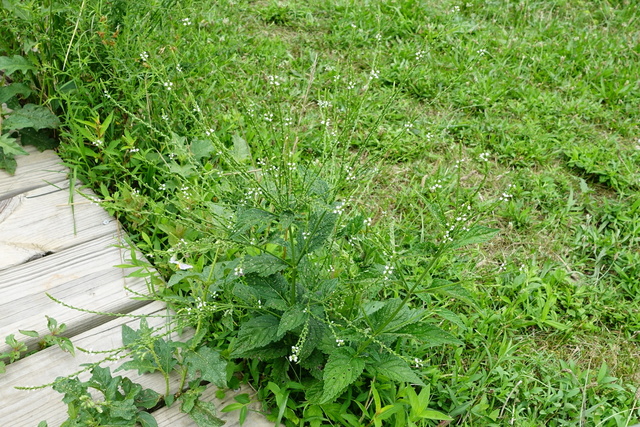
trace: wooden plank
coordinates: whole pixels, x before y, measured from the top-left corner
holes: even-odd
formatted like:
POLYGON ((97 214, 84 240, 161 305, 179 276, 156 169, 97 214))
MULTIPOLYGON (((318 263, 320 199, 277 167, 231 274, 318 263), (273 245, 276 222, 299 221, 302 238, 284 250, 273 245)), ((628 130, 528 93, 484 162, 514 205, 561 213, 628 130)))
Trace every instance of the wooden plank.
MULTIPOLYGON (((98 363, 106 356, 100 352, 122 347, 121 332, 122 325, 126 324, 135 329, 139 328, 139 320, 130 318, 118 318, 79 335, 73 339, 74 344, 79 348, 91 349, 93 353, 78 352, 75 358, 56 347, 48 348, 8 366, 7 372, 0 377, 0 426, 33 426, 45 419, 50 427, 58 426, 67 419, 66 406, 62 402, 63 395, 56 392, 50 387, 29 391, 16 389, 15 387, 32 387, 50 383, 58 377, 70 375, 82 369, 81 364, 98 363)), ((157 374, 138 375, 136 371, 120 371, 114 374, 113 370, 127 359, 100 364, 112 368, 112 374, 125 376, 147 388, 151 388, 161 394, 165 393, 164 377, 157 374)), ((179 411, 179 402, 168 408, 162 408, 153 413, 159 426, 195 426, 194 422, 186 415, 179 411)), ((161 327, 165 321, 166 310, 162 302, 154 302, 138 310, 134 311, 132 315, 151 315, 146 319, 151 327, 161 327)), ((214 403, 219 410, 233 401, 233 397, 241 393, 256 394, 246 386, 236 391, 227 391, 225 399, 221 400, 215 398, 216 386, 209 386, 201 399, 214 403)), ((265 427, 274 425, 267 422, 258 412, 261 405, 257 402, 252 402, 245 426, 265 427)), ((218 416, 227 421, 226 425, 232 427, 239 426, 237 412, 225 413, 218 412, 218 416)), ((170 381, 171 392, 175 393, 180 385, 178 375, 172 375, 170 381)), ((79 377, 84 382, 91 375, 84 371, 79 377)), ((187 337, 178 337, 174 334, 171 339, 187 340, 187 337)))
MULTIPOLYGON (((246 393, 252 398, 252 402, 248 405, 249 412, 243 425, 251 427, 273 427, 274 423, 268 422, 261 413, 261 404, 255 400, 255 391, 246 385, 242 385, 240 389, 236 390, 228 390, 222 400, 215 397, 217 387, 213 386, 208 387, 201 397, 201 400, 213 403, 217 410, 217 416, 225 421, 225 427, 240 427, 239 418, 239 411, 224 413, 219 411, 226 406, 235 402, 234 397, 240 394, 246 393)), ((180 412, 178 405, 174 405, 170 407, 164 407, 153 413, 159 427, 191 427, 196 425, 191 419, 180 412)))
POLYGON ((61 160, 54 151, 48 150, 41 153, 35 147, 29 146, 24 146, 25 150, 30 153, 28 156, 16 156, 17 165, 16 174, 12 176, 3 170, 0 170, 0 200, 11 195, 19 194, 27 190, 47 185, 47 183, 52 183, 64 181, 67 176, 67 170, 62 164, 61 160))
MULTIPOLYGON (((58 426, 67 418, 66 405, 62 403, 63 395, 48 387, 31 391, 19 390, 14 387, 31 387, 51 383, 58 377, 71 375, 82 369, 81 364, 100 362, 106 355, 96 353, 122 347, 121 332, 122 325, 126 324, 137 329, 140 320, 129 318, 118 318, 71 339, 76 346, 92 350, 93 354, 78 352, 75 357, 55 347, 48 348, 7 366, 7 372, 0 377, 0 426, 33 426, 45 419, 49 426, 58 426)), ((164 377, 156 374, 147 374, 140 376, 134 371, 121 371, 114 375, 125 375, 146 388, 152 388, 163 395, 165 391, 164 377)), ((163 303, 155 302, 131 313, 135 315, 163 316, 167 313, 163 303)), ((164 325, 165 317, 148 317, 148 324, 153 327, 164 325)), ((174 393, 179 385, 178 377, 173 376, 170 384, 174 393)), ((114 368, 125 361, 121 360, 104 366, 114 368)), ((80 375, 81 380, 86 380, 91 376, 87 371, 80 375)))
MULTIPOLYGON (((47 332, 45 315, 51 316, 59 322, 67 324, 69 337, 92 328, 108 320, 107 317, 70 309, 55 302, 46 296, 46 292, 72 306, 94 311, 105 312, 126 313, 146 303, 131 299, 132 293, 125 289, 125 286, 139 293, 147 293, 147 288, 144 278, 125 278, 130 271, 112 267, 123 263, 124 253, 118 248, 111 246, 118 242, 114 236, 105 236, 96 240, 75 246, 62 252, 5 270, 0 271, 0 292, 2 296, 0 303, 0 338, 21 330, 35 330, 42 335, 47 332)), ((25 340, 32 348, 37 344, 35 339, 31 338, 25 340)), ((8 347, 3 341, 0 345, 0 352, 7 351, 8 347)))
MULTIPOLYGON (((51 253, 55 253, 78 244, 100 237, 117 232, 117 223, 99 206, 87 200, 79 194, 74 195, 74 211, 69 204, 69 181, 64 181, 55 186, 49 185, 22 194, 0 202, 0 270, 8 268, 51 253)), ((93 195, 85 190, 85 194, 93 195)))

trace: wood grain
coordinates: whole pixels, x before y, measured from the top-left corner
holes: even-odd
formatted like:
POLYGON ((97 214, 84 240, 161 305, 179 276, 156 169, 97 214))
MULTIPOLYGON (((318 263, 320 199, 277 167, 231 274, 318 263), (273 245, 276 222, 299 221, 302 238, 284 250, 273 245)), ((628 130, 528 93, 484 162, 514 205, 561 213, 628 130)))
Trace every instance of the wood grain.
POLYGON ((24 156, 18 156, 16 174, 12 176, 3 170, 0 170, 0 200, 9 194, 18 194, 28 189, 35 187, 45 186, 49 183, 54 183, 63 181, 67 179, 67 169, 63 166, 59 157, 51 150, 40 152, 34 147, 25 145, 24 149, 31 154, 24 156))
POLYGON ((69 181, 63 181, 55 186, 47 185, 0 202, 0 237, 0 270, 23 263, 43 255, 56 252, 93 239, 117 232, 117 223, 99 206, 88 201, 80 195, 74 194, 74 210, 69 204, 69 181))

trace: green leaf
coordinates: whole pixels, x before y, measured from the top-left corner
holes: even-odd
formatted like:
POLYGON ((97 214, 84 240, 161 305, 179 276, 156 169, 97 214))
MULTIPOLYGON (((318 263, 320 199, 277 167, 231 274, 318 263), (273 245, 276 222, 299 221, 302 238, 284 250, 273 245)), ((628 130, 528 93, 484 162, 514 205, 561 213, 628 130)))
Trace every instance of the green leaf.
POLYGON ((185 360, 188 370, 189 378, 197 378, 196 372, 200 370, 200 375, 203 380, 211 382, 220 387, 226 387, 226 374, 227 362, 221 358, 219 352, 208 347, 204 346, 194 351, 187 353, 185 360))
POLYGON ((12 98, 18 95, 25 97, 29 96, 33 92, 27 86, 21 83, 13 83, 7 86, 0 87, 0 104, 8 102, 12 98))
POLYGON ((304 306, 298 304, 288 308, 283 314, 280 320, 278 328, 278 335, 283 335, 287 332, 296 328, 305 322, 308 317, 304 306))
POLYGON ((17 163, 13 155, 6 155, 0 146, 0 169, 4 169, 8 173, 12 175, 14 174, 17 166, 17 163))
POLYGON ((59 119, 48 109, 46 107, 33 104, 28 104, 23 107, 15 110, 4 120, 3 125, 4 128, 15 130, 25 128, 33 128, 36 130, 47 128, 57 128, 59 125, 59 119))
POLYGON ((0 70, 4 70, 4 73, 9 76, 16 71, 20 71, 24 73, 28 71, 35 71, 36 69, 26 57, 15 55, 11 57, 3 56, 0 57, 0 70))
POLYGON ((140 413, 139 411, 136 420, 142 427, 157 427, 158 425, 154 417, 150 414, 146 412, 142 411, 140 413))
POLYGON ((469 230, 462 234, 451 243, 451 248, 457 248, 468 245, 473 244, 477 244, 486 242, 492 239, 500 230, 491 228, 485 226, 475 225, 477 226, 472 226, 469 230))
POLYGON ((458 345, 464 344, 463 342, 455 337, 451 334, 434 325, 422 322, 408 325, 396 331, 397 334, 406 335, 410 338, 416 339, 420 341, 424 344, 430 347, 449 344, 458 345))
POLYGON ((125 420, 130 420, 134 419, 137 415, 137 409, 134 404, 134 399, 126 399, 122 401, 115 400, 110 402, 110 415, 113 417, 121 418, 125 420))
POLYGON ((272 315, 263 315, 261 316, 252 318, 242 324, 238 333, 237 345, 233 350, 232 357, 242 357, 251 350, 262 347, 283 337, 278 334, 279 319, 272 315))
POLYGON ((188 414, 195 421, 198 426, 203 427, 221 427, 226 422, 217 417, 215 407, 212 403, 198 400, 194 406, 188 414))
POLYGON ((232 152, 232 156, 236 162, 241 163, 247 161, 251 159, 251 155, 249 146, 245 140, 240 136, 237 133, 232 136, 233 146, 232 152))
POLYGON ((19 330, 20 333, 27 336, 35 338, 38 338, 39 336, 38 332, 37 331, 29 330, 19 330))
POLYGON ((270 254, 264 253, 259 255, 246 257, 243 264, 243 269, 245 274, 249 274, 254 273, 262 277, 267 277, 272 275, 287 268, 289 264, 270 254))
POLYGON ((10 137, 8 133, 0 135, 0 147, 6 156, 27 155, 30 154, 22 148, 15 138, 10 137))
POLYGON ((136 406, 145 408, 146 409, 150 409, 154 407, 160 401, 161 395, 152 389, 143 389, 137 393, 134 399, 136 406))
POLYGON ((358 379, 364 370, 365 365, 365 361, 358 357, 354 357, 352 349, 346 347, 338 350, 329 356, 327 363, 324 370, 323 378, 324 386, 320 404, 332 402, 350 385, 358 379))
POLYGON ((20 140, 22 145, 30 145, 35 147, 41 152, 47 149, 53 149, 59 146, 59 141, 54 139, 49 136, 50 130, 43 129, 38 131, 33 128, 24 128, 19 130, 20 140))
POLYGON ((210 140, 196 139, 190 145, 191 152, 196 160, 201 160, 199 159, 210 157, 211 153, 215 151, 215 148, 213 144, 210 140))
POLYGON ((423 386, 426 384, 422 381, 405 361, 391 354, 384 353, 379 355, 379 358, 372 359, 371 370, 377 374, 384 376, 396 382, 406 382, 423 386))
POLYGON ((309 240, 306 246, 306 252, 310 253, 322 247, 329 238, 333 232, 338 215, 328 211, 324 211, 322 212, 315 212, 310 217, 307 233, 308 231, 310 234, 309 240))

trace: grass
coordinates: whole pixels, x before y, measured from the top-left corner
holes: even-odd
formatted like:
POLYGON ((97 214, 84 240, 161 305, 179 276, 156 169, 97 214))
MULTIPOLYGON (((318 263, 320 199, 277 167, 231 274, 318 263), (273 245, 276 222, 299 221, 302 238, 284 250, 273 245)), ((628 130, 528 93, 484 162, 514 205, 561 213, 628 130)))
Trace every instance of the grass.
MULTIPOLYGON (((577 425, 626 426, 639 421, 640 224, 638 99, 637 9, 630 2, 506 1, 312 1, 223 1, 205 5, 187 1, 47 4, 44 9, 11 1, 1 17, 11 36, 0 47, 3 54, 25 54, 42 70, 29 81, 63 121, 59 153, 123 223, 135 243, 172 286, 153 282, 156 297, 174 303, 178 312, 200 313, 195 327, 207 330, 202 342, 218 350, 259 388, 262 398, 287 425, 434 425, 448 413, 454 425, 577 425), (421 342, 403 338, 393 342, 393 353, 418 364, 422 404, 438 412, 417 414, 412 388, 377 371, 372 361, 360 377, 322 403, 298 390, 308 374, 277 362, 258 362, 234 350, 237 326, 262 310, 262 300, 233 291, 216 304, 233 313, 197 310, 197 299, 212 304, 212 292, 211 274, 227 281, 224 271, 270 276, 248 261, 267 252, 287 261, 289 282, 314 270, 328 280, 339 279, 338 293, 319 302, 327 316, 346 317, 353 310, 374 313, 375 301, 404 297, 411 310, 425 310, 422 319, 446 330, 450 340, 421 342), (293 233, 313 225, 314 214, 340 215, 306 266, 296 264, 293 233), (243 216, 241 206, 263 209, 279 217, 273 224, 243 216), (465 230, 475 225, 486 234, 473 237, 465 230), (372 305, 358 306, 355 295, 372 305), (188 277, 189 270, 210 276, 188 277)), ((357 316, 342 325, 349 347, 359 350, 367 335, 357 316)), ((303 346, 309 333, 295 326, 282 338, 284 347, 303 346)), ((327 349, 325 364, 339 357, 327 349)))

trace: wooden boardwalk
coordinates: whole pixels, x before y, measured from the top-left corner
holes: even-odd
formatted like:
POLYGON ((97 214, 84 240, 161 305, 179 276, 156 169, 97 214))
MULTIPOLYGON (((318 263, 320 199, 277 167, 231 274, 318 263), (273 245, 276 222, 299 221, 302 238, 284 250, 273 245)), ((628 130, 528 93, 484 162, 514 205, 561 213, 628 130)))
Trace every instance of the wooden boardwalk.
MULTIPOLYGON (((57 347, 49 347, 7 366, 7 372, 0 375, 0 426, 36 426, 45 419, 49 426, 59 426, 67 417, 67 406, 61 402, 63 396, 49 387, 30 391, 15 389, 49 383, 59 376, 66 376, 82 370, 81 364, 100 362, 106 355, 97 352, 122 347, 121 332, 123 323, 137 329, 140 321, 134 317, 114 317, 73 310, 53 301, 47 294, 69 305, 95 312, 124 313, 154 316, 147 319, 151 326, 162 327, 168 313, 163 303, 134 300, 130 291, 145 293, 147 289, 143 279, 127 278, 128 271, 112 266, 126 262, 123 250, 114 246, 121 242, 122 234, 117 222, 100 207, 77 194, 71 199, 67 172, 54 152, 30 150, 31 155, 20 157, 15 177, 0 171, 0 353, 11 349, 3 340, 11 334, 34 350, 38 347, 37 339, 21 335, 18 330, 36 330, 42 337, 48 333, 46 315, 67 326, 65 333, 77 347, 93 350, 91 354, 77 351, 75 357, 57 347), (69 200, 74 200, 73 211, 69 200)), ((168 407, 152 412, 159 426, 187 426, 196 425, 188 416, 179 412, 179 403, 168 407)), ((116 375, 125 375, 134 381, 163 395, 165 388, 164 377, 154 374, 138 375, 133 371, 120 371, 116 375)), ((219 410, 233 400, 234 391, 223 402, 214 398, 215 387, 211 387, 204 393, 204 399, 213 402, 219 410)), ((263 416, 256 412, 250 412, 244 426, 270 426, 263 416)), ((219 413, 218 417, 227 420, 226 426, 238 426, 238 412, 219 413)), ((177 391, 178 379, 172 378, 172 393, 177 391)), ((90 375, 85 372, 80 377, 86 379, 90 375)), ((236 393, 252 392, 245 388, 236 393)), ((261 406, 256 402, 251 408, 256 409, 261 406)))

